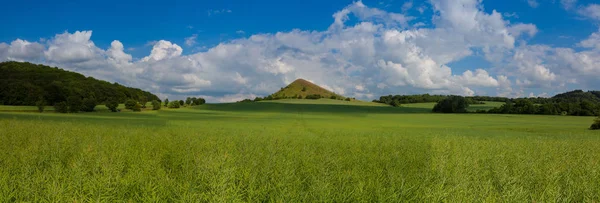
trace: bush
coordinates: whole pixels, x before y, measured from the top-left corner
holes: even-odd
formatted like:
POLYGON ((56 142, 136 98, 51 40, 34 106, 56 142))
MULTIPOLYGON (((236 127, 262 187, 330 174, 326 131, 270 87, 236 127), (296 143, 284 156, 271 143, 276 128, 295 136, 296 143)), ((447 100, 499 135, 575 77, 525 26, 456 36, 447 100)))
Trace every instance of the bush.
POLYGON ((600 117, 599 117, 595 119, 594 122, 590 127, 591 130, 596 130, 600 129, 600 117))
POLYGON ((61 113, 67 113, 68 111, 68 107, 67 103, 63 101, 64 102, 59 102, 54 105, 55 111, 61 113))
POLYGON ((83 106, 82 104, 81 110, 86 112, 90 112, 94 111, 95 108, 97 104, 96 100, 93 98, 85 98, 83 101, 83 106))
POLYGON ((142 105, 140 103, 136 103, 132 109, 134 112, 140 112, 142 107, 142 105))
POLYGON ((44 111, 46 103, 44 100, 40 100, 36 102, 36 107, 37 105, 38 110, 40 113, 44 111))
POLYGON ((180 108, 180 104, 179 101, 174 101, 172 103, 171 101, 168 105, 168 108, 180 108))
POLYGON ((137 103, 135 100, 130 99, 126 101, 125 104, 125 108, 128 109, 132 110, 137 103))
POLYGON ((304 98, 309 99, 318 99, 322 98, 321 95, 317 94, 311 94, 313 95, 308 95, 304 98))
POLYGON ((432 111, 438 113, 466 113, 467 111, 467 107, 469 106, 465 98, 461 96, 450 96, 438 102, 434 107, 432 111))
POLYGON ((68 109, 68 111, 71 113, 76 113, 80 111, 82 107, 82 102, 80 97, 76 96, 72 96, 67 99, 68 109))
POLYGON ((110 101, 106 102, 105 106, 112 112, 117 112, 117 108, 119 104, 116 100, 112 99, 114 100, 108 100, 110 101))
POLYGON ((346 98, 345 101, 351 101, 351 99, 350 98, 346 98))
POLYGON ((161 103, 159 101, 153 100, 152 102, 153 110, 159 110, 161 107, 161 103))

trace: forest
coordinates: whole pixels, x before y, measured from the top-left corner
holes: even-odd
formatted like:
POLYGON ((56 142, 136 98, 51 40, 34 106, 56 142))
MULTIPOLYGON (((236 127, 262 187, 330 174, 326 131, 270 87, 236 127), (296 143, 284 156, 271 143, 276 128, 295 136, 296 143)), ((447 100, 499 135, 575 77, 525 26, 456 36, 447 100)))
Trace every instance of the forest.
MULTIPOLYGON (((393 106, 401 106, 401 104, 431 102, 436 102, 439 104, 437 109, 433 109, 434 112, 455 113, 464 113, 463 108, 458 111, 451 110, 445 111, 439 110, 446 104, 454 104, 458 103, 462 106, 467 106, 470 104, 481 104, 487 101, 506 102, 502 106, 488 110, 479 110, 475 113, 513 114, 531 114, 554 115, 592 116, 600 116, 600 91, 591 91, 575 90, 555 95, 549 98, 538 97, 530 98, 510 98, 482 96, 472 96, 464 97, 452 95, 431 95, 427 94, 417 95, 395 95, 383 96, 378 100, 372 102, 384 103, 393 106)), ((453 109, 452 106, 446 109, 453 109)))
POLYGON ((54 105, 61 102, 68 102, 68 100, 78 100, 92 102, 99 104, 103 104, 109 101, 115 101, 119 103, 123 103, 130 99, 142 102, 155 100, 160 101, 157 96, 149 92, 140 89, 127 87, 116 83, 112 83, 85 76, 81 74, 64 70, 56 67, 52 67, 24 62, 2 62, 0 65, 0 105, 21 105, 32 106, 41 103, 48 105, 54 105))

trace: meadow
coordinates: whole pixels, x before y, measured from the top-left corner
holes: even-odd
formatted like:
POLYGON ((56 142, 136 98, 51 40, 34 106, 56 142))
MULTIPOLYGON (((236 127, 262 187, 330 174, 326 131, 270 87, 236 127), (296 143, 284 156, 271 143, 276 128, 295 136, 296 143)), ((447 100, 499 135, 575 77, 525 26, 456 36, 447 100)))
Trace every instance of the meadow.
POLYGON ((372 104, 352 103, 337 103, 327 100, 284 101, 276 102, 214 104, 156 111, 110 113, 105 111, 71 114, 20 112, 0 112, 0 202, 233 202, 462 202, 600 202, 600 133, 588 130, 593 117, 469 114, 431 114, 425 104, 396 108, 372 104))

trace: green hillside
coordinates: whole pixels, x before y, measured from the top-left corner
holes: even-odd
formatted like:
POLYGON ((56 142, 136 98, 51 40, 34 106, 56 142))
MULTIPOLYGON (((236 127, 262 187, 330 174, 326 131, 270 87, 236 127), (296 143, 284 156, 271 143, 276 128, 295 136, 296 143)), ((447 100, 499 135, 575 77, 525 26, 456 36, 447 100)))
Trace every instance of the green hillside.
POLYGON ((111 83, 58 68, 24 62, 2 62, 0 65, 0 105, 19 105, 30 106, 35 105, 37 101, 44 100, 49 106, 59 102, 66 101, 69 97, 88 98, 93 98, 98 102, 102 103, 110 99, 116 100, 122 103, 128 99, 133 99, 137 101, 144 100, 150 101, 159 99, 156 95, 136 88, 131 88, 115 83, 111 83))
POLYGON ((296 98, 299 96, 305 98, 310 95, 319 95, 323 98, 330 98, 333 96, 340 99, 346 98, 328 90, 310 82, 303 79, 298 79, 293 82, 279 91, 271 95, 272 98, 296 98))

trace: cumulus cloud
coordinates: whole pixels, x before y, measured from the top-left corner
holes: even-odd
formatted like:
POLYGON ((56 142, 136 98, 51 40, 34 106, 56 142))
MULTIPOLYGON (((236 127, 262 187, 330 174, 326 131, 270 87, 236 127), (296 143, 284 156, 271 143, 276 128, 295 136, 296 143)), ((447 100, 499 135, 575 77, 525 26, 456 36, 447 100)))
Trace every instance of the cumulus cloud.
POLYGON ((149 60, 156 61, 176 57, 181 55, 183 50, 181 47, 176 44, 164 40, 160 40, 154 44, 151 52, 149 56, 143 58, 142 61, 151 61, 149 60))
POLYGON ((35 42, 30 42, 25 40, 17 39, 12 41, 10 45, 5 43, 0 43, 0 60, 28 61, 39 60, 43 56, 43 52, 45 48, 42 44, 35 42))
MULTIPOLYGON (((381 95, 408 92, 472 95, 496 88, 496 95, 511 96, 524 95, 523 88, 540 88, 547 92, 568 83, 577 83, 592 86, 597 84, 593 78, 600 76, 599 34, 595 33, 577 45, 589 49, 578 52, 569 48, 556 48, 544 45, 534 45, 522 44, 515 48, 515 41, 525 35, 534 36, 538 30, 534 24, 508 22, 498 11, 485 12, 480 0, 431 0, 431 8, 434 12, 431 28, 417 28, 417 22, 411 23, 414 17, 368 7, 359 0, 333 14, 333 21, 327 29, 321 31, 303 30, 258 34, 221 43, 196 54, 182 55, 183 47, 165 40, 153 41, 151 53, 140 60, 134 60, 120 41, 116 40, 106 49, 99 48, 91 41, 92 31, 57 34, 45 44, 16 40, 9 44, 0 42, 0 60, 24 60, 41 62, 81 72, 88 75, 137 87, 157 93, 162 97, 177 99, 189 96, 202 96, 213 102, 227 102, 268 95, 298 78, 304 78, 338 93, 363 99, 381 95), (464 59, 479 52, 494 66, 456 71, 450 64, 464 59), (350 24, 351 16, 359 20, 350 24)), ((184 42, 189 46, 193 45, 197 36, 193 35, 184 42)))

